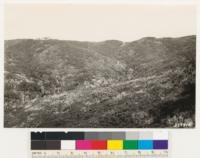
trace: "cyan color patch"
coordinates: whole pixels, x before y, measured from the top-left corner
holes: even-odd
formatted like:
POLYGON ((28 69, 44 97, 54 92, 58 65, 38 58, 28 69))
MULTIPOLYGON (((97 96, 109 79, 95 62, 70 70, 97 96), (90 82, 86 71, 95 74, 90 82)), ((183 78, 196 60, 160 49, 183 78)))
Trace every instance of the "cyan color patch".
POLYGON ((148 150, 154 149, 153 148, 153 140, 139 140, 138 143, 138 147, 139 151, 140 149, 145 150, 143 149, 148 150))

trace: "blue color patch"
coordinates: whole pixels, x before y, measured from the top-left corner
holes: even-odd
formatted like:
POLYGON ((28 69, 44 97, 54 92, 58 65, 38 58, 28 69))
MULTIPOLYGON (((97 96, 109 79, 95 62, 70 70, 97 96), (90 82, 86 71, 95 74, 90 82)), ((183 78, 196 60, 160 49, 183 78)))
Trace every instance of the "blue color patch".
POLYGON ((152 150, 153 148, 153 140, 139 140, 138 143, 138 149, 147 150, 152 150))

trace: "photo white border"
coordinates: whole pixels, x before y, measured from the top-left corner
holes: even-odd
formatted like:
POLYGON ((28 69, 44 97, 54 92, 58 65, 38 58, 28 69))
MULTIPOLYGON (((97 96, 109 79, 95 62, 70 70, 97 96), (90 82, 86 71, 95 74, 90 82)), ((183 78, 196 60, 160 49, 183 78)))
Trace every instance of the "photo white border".
MULTIPOLYGON (((196 5, 198 9, 197 10, 197 28, 196 35, 199 35, 200 31, 200 18, 198 18, 200 14, 200 1, 194 0, 169 0, 165 1, 155 0, 130 0, 125 0, 125 2, 122 0, 115 0, 118 2, 114 4, 114 0, 107 0, 107 2, 104 2, 104 0, 99 1, 97 0, 85 0, 74 0, 72 3, 72 0, 40 0, 42 1, 34 0, 5 0, 6 3, 13 3, 17 4, 18 3, 35 4, 39 3, 46 4, 44 3, 69 4, 81 4, 85 5, 90 4, 101 4, 105 5, 118 4, 116 5, 124 4, 128 4, 132 5, 137 4, 160 5, 196 5)), ((183 129, 169 128, 68 128, 67 127, 68 131, 92 131, 90 130, 97 131, 118 131, 119 129, 125 131, 139 131, 137 130, 143 131, 148 129, 149 130, 167 130, 171 131, 176 130, 194 130, 199 128, 200 126, 200 117, 197 117, 198 116, 200 116, 200 107, 198 106, 200 102, 200 97, 198 98, 200 83, 199 85, 200 76, 200 72, 199 67, 197 64, 199 60, 200 62, 200 57, 198 52, 199 50, 199 36, 195 36, 197 37, 196 60, 196 117, 195 116, 196 122, 196 127, 194 128, 189 129, 185 128, 183 129)), ((3 14, 1 14, 1 21, 2 28, 0 32, 0 101, 0 105, 4 105, 3 102, 4 98, 3 94, 4 86, 4 73, 3 75, 4 69, 4 25, 2 25, 4 22, 4 8, 2 4, 1 7, 1 12, 3 12, 3 14)), ((15 130, 34 130, 41 131, 45 129, 46 130, 52 130, 54 131, 66 129, 66 128, 15 128, 15 130)), ((4 108, 5 107, 1 106, 0 115, 1 120, 2 119, 4 115, 4 108)), ((1 127, 5 126, 3 124, 3 119, 0 123, 1 127)), ((6 130, 13 130, 13 128, 3 128, 6 130)))

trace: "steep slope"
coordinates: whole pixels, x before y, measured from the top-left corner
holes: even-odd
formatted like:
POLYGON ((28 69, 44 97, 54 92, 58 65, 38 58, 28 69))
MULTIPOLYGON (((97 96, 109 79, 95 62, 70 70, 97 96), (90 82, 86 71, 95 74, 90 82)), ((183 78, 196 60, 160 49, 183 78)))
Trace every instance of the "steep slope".
POLYGON ((35 40, 31 39, 13 40, 5 41, 5 123, 5 127, 186 127, 194 127, 195 103, 195 68, 196 36, 188 36, 179 38, 160 38, 148 37, 135 41, 126 43, 115 40, 111 40, 100 42, 87 42, 52 40, 35 40))

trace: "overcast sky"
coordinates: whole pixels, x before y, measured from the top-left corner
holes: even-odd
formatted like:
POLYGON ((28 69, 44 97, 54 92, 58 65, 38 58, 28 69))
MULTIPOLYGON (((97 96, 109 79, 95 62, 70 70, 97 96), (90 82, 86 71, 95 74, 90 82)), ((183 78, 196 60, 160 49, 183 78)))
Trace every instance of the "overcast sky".
POLYGON ((38 38, 47 37, 59 39, 87 41, 100 41, 112 39, 127 41, 132 41, 146 36, 167 37, 175 37, 196 34, 196 11, 194 5, 121 5, 91 5, 83 4, 85 5, 55 4, 7 4, 5 8, 5 39, 30 38, 38 38))

